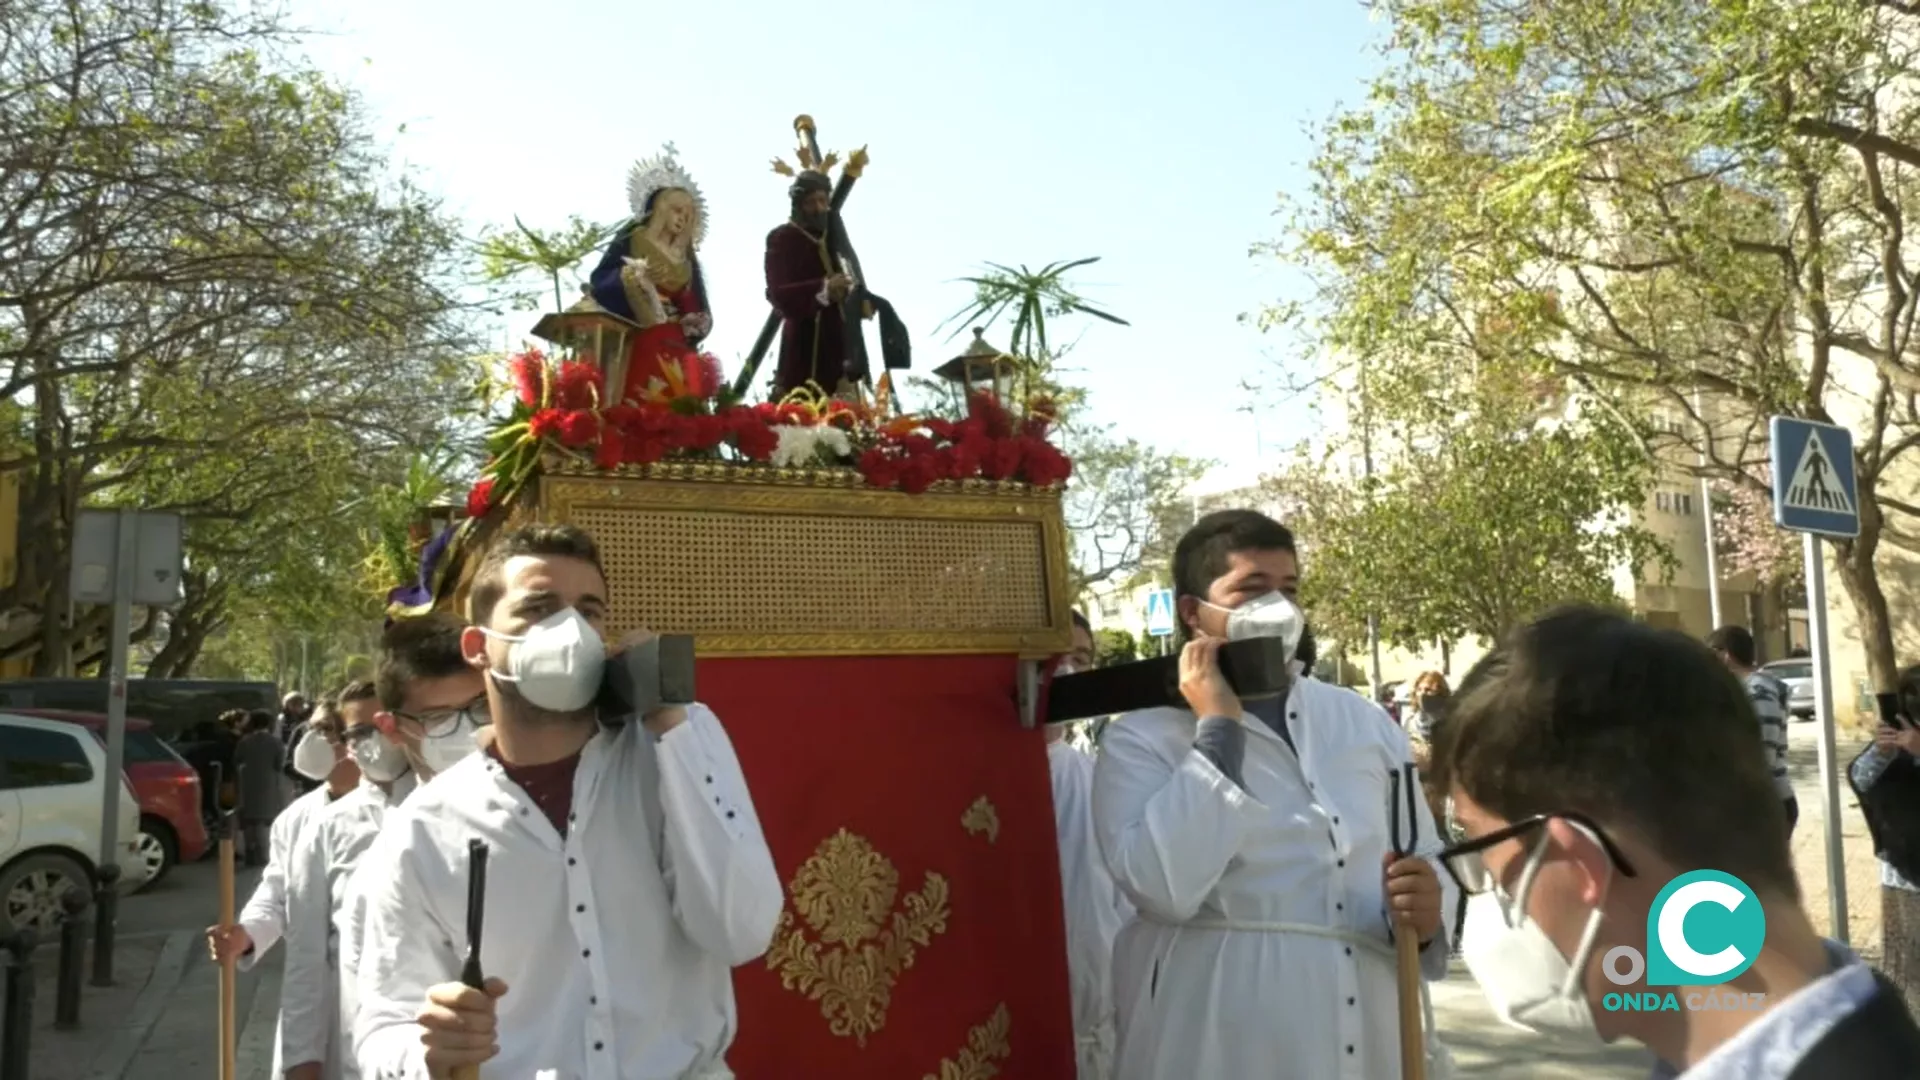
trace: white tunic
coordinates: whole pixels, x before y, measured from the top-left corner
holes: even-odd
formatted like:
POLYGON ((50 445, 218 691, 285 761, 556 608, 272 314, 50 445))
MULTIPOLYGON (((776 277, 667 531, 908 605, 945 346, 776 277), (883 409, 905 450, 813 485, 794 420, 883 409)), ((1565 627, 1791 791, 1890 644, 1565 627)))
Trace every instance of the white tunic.
POLYGON ((459 980, 466 947, 468 842, 477 837, 490 846, 481 966, 510 988, 497 1005, 499 1055, 482 1068, 486 1077, 570 1080, 657 1080, 728 1076, 723 1059, 737 1026, 730 968, 760 956, 769 945, 783 901, 781 886, 733 748, 716 716, 695 704, 686 721, 657 740, 636 723, 603 732, 586 745, 574 775, 571 822, 564 838, 491 755, 475 754, 439 776, 398 812, 361 869, 366 909, 354 1035, 362 1075, 372 1080, 427 1080, 418 1015, 430 986, 459 980))
MULTIPOLYGON (((290 861, 296 857, 305 829, 332 800, 328 787, 323 785, 291 802, 274 820, 270 832, 270 858, 259 882, 238 917, 238 923, 248 934, 253 946, 238 961, 239 970, 248 970, 278 943, 286 933, 288 922, 288 883, 291 873, 290 861)), ((278 1079, 284 1071, 281 1057, 284 1019, 277 1015, 272 1076, 278 1079)), ((288 991, 282 986, 283 1013, 288 991)))
POLYGON ((284 1063, 322 1062, 324 1080, 348 1080, 355 1075, 349 1064, 350 1045, 339 1014, 342 940, 338 925, 349 894, 349 882, 359 861, 378 835, 388 808, 405 799, 415 784, 410 774, 392 783, 391 794, 364 777, 358 787, 318 812, 306 832, 290 883, 288 950, 282 993, 281 1055, 284 1063))
MULTIPOLYGON (((1286 702, 1289 729, 1300 754, 1251 713, 1247 718, 1242 790, 1193 746, 1197 720, 1186 710, 1167 708, 1130 714, 1106 731, 1095 769, 1094 814, 1096 837, 1113 875, 1140 911, 1119 937, 1114 958, 1121 1080, 1296 1077, 1314 1080, 1391 1080, 1399 1075, 1395 964, 1377 952, 1389 943, 1382 874, 1390 843, 1389 774, 1409 759, 1408 738, 1380 709, 1346 689, 1301 679, 1286 702)), ((1414 798, 1420 851, 1430 856, 1443 847, 1423 798, 1414 798)), ((1425 977, 1443 979, 1449 954, 1443 934, 1421 952, 1425 977)), ((1442 869, 1443 912, 1452 910, 1453 886, 1442 869)))
POLYGON ((1047 745, 1060 858, 1070 980, 1079 1080, 1105 1080, 1112 1075, 1114 1029, 1111 961, 1114 940, 1122 925, 1133 915, 1132 907, 1121 895, 1099 853, 1092 829, 1093 758, 1063 740, 1047 745))

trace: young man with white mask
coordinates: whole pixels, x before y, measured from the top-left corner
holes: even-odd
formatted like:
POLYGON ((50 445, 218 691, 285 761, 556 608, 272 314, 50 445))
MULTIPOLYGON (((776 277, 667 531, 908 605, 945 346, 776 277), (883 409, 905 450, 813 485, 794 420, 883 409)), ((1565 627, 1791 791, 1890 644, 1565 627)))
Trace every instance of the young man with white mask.
POLYGON ((1401 823, 1401 837, 1418 842, 1416 857, 1396 858, 1392 850, 1390 778, 1410 759, 1407 737, 1377 707, 1343 688, 1297 677, 1279 697, 1241 702, 1219 671, 1217 653, 1227 640, 1275 637, 1296 648, 1304 619, 1289 598, 1300 578, 1293 537, 1285 527, 1254 511, 1231 510, 1203 516, 1178 542, 1173 561, 1175 601, 1186 640, 1180 659, 1181 690, 1191 708, 1152 708, 1125 716, 1107 730, 1094 770, 1094 828, 1107 865, 1139 914, 1119 935, 1113 963, 1119 1022, 1118 1076, 1124 1080, 1177 1080, 1284 1075, 1329 1080, 1386 1080, 1400 1075, 1394 930, 1400 918, 1419 936, 1423 976, 1443 979, 1449 957, 1441 915, 1444 886, 1428 854, 1442 847, 1424 800, 1414 799, 1414 827, 1401 823))
MULTIPOLYGON (((380 733, 405 750, 408 776, 418 787, 477 751, 479 734, 488 729, 490 717, 484 676, 466 663, 461 641, 467 624, 443 612, 393 622, 384 633, 375 683, 381 710, 372 718, 380 733)), ((343 807, 328 825, 329 858, 347 867, 342 896, 335 897, 334 929, 337 952, 341 1077, 354 1080, 361 1074, 352 1053, 352 1025, 358 1002, 358 967, 366 915, 366 891, 356 870, 383 832, 389 807, 407 798, 381 799, 378 785, 362 793, 358 801, 343 807)), ((398 780, 391 791, 401 793, 398 780)))
MULTIPOLYGON (((1101 856, 1092 831, 1093 758, 1066 741, 1067 724, 1047 728, 1047 749, 1060 860, 1078 1080, 1108 1080, 1112 1075, 1115 1032, 1111 966, 1114 939, 1133 911, 1119 891, 1101 856)), ((1055 668, 1056 677, 1092 670, 1095 652, 1090 623, 1077 611, 1073 613, 1071 648, 1055 668)))
POLYGON ((717 718, 705 706, 667 707, 615 726, 603 726, 594 706, 606 657, 607 584, 592 538, 573 526, 533 526, 497 537, 473 574, 464 647, 469 664, 486 675, 493 725, 486 750, 444 775, 397 814, 362 871, 368 899, 354 1040, 364 1075, 382 1080, 439 1080, 460 1066, 480 1064, 486 1076, 596 1080, 716 1080, 732 1076, 723 1059, 737 1026, 729 968, 759 957, 770 943, 784 897, 732 744, 717 718), (490 849, 483 943, 484 991, 459 982, 467 942, 468 846, 476 838, 490 849))
MULTIPOLYGON (((252 967, 283 938, 288 928, 288 882, 290 866, 304 855, 313 820, 330 804, 352 791, 360 778, 357 764, 346 750, 342 720, 329 702, 315 710, 304 734, 298 736, 292 756, 294 768, 303 777, 320 785, 292 802, 272 823, 269 864, 234 926, 208 928, 210 954, 216 962, 232 955, 242 971, 252 967)), ((331 981, 282 984, 282 1014, 290 1000, 298 1013, 302 995, 320 997, 322 1009, 333 999, 331 981)), ((281 1056, 284 1016, 277 1018, 272 1077, 281 1077, 284 1070, 281 1056)))
POLYGON ((1442 854, 1449 873, 1471 894, 1462 952, 1496 1013, 1518 1026, 1587 1045, 1627 1038, 1643 1043, 1686 1080, 1889 1080, 1920 1075, 1920 1033, 1894 990, 1839 945, 1823 944, 1802 909, 1785 814, 1760 747, 1746 691, 1705 646, 1677 632, 1654 629, 1621 613, 1578 607, 1544 616, 1483 658, 1463 680, 1434 747, 1435 779, 1450 790, 1454 815, 1469 837, 1442 854), (1673 997, 1673 1007, 1609 1009, 1611 995, 1673 997), (1695 891, 1692 902, 1676 908, 1674 886, 1695 891), (1702 870, 1716 878, 1700 885, 1676 880, 1702 870), (1688 917, 1703 902, 1716 918, 1688 917), (1672 969, 1653 984, 1655 962, 1672 969))

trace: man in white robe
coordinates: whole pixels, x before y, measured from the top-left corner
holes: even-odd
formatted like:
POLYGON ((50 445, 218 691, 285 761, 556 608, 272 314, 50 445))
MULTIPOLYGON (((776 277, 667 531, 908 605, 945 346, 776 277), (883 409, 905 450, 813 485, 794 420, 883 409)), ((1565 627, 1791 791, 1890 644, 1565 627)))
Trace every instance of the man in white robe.
MULTIPOLYGON (((341 985, 358 954, 354 912, 356 889, 352 880, 363 857, 377 837, 390 810, 405 801, 435 770, 434 744, 443 742, 454 748, 452 759, 471 751, 474 720, 469 711, 431 719, 445 728, 444 739, 431 739, 422 718, 398 715, 383 709, 376 684, 362 680, 342 690, 337 700, 350 750, 361 768, 360 786, 318 815, 290 882, 287 984, 327 983, 335 992, 303 1009, 287 1008, 282 1050, 288 1080, 350 1080, 359 1075, 351 1059, 350 1031, 343 1022, 342 1011, 352 1007, 353 994, 341 985)), ((478 681, 462 670, 470 700, 478 681)), ((448 642, 458 642, 457 624, 444 634, 448 642)))
MULTIPOLYGON (((295 770, 311 781, 324 781, 313 790, 291 802, 275 819, 270 830, 270 861, 233 927, 209 927, 210 954, 216 962, 233 955, 240 970, 249 970, 285 936, 288 925, 288 881, 292 867, 304 856, 311 823, 326 807, 353 790, 359 780, 358 765, 347 752, 340 718, 330 705, 319 710, 296 743, 292 757, 295 770)), ((290 1001, 297 1012, 313 1006, 302 999, 318 1000, 321 1008, 333 1000, 333 981, 324 979, 307 984, 282 983, 282 1013, 277 1015, 271 1076, 277 1079, 283 1075, 282 1044, 285 1011, 290 1001)))
POLYGON ((1391 851, 1390 778, 1410 757, 1406 736, 1377 707, 1345 689, 1298 678, 1284 698, 1241 703, 1219 673, 1216 654, 1224 640, 1276 636, 1297 644, 1302 619, 1287 596, 1297 588, 1299 566, 1286 528, 1252 511, 1228 511, 1204 516, 1178 544, 1174 561, 1176 600, 1189 641, 1181 658, 1182 690, 1192 709, 1159 708, 1129 714, 1107 730, 1095 768, 1094 817, 1097 840, 1114 877, 1139 911, 1117 942, 1114 966, 1120 1025, 1120 1080, 1297 1077, 1313 1080, 1387 1080, 1400 1075, 1392 918, 1407 918, 1422 942, 1421 969, 1428 980, 1444 978, 1449 955, 1440 913, 1446 890, 1430 857, 1443 846, 1422 799, 1414 798, 1419 857, 1396 860, 1391 851))
POLYGON ((436 779, 395 814, 361 869, 367 904, 354 1039, 363 1074, 371 1080, 438 1080, 462 1065, 481 1064, 484 1076, 578 1080, 722 1080, 731 1076, 724 1058, 738 1028, 730 970, 765 953, 784 899, 737 757, 719 720, 703 705, 664 708, 614 727, 601 725, 593 704, 603 674, 607 585, 593 540, 575 527, 538 525, 499 536, 474 573, 465 646, 469 663, 487 675, 493 725, 489 746, 436 779), (481 955, 487 985, 474 990, 459 981, 467 948, 468 843, 479 838, 490 848, 481 955))
MULTIPOLYGON (((1107 1080, 1112 1076, 1115 1032, 1111 963, 1114 940, 1122 925, 1132 917, 1132 908, 1115 884, 1094 841, 1092 816, 1093 758, 1067 741, 1067 724, 1048 727, 1047 748, 1061 868, 1078 1080, 1107 1080)), ((1073 648, 1054 671, 1057 676, 1088 670, 1093 667, 1094 647, 1090 627, 1082 614, 1074 612, 1073 648)))

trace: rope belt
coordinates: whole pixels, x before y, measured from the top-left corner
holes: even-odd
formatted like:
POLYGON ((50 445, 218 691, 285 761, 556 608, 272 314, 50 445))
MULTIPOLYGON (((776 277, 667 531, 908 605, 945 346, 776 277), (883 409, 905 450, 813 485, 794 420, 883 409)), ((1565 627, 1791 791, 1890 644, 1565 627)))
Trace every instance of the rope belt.
MULTIPOLYGON (((1157 917, 1141 910, 1137 916, 1143 921, 1179 930, 1192 929, 1299 935, 1337 941, 1359 948, 1364 954, 1382 961, 1397 973, 1398 958, 1395 947, 1381 940, 1324 925, 1274 921, 1240 920, 1221 917, 1198 917, 1183 921, 1175 921, 1157 917)), ((1450 1055, 1438 1039, 1428 982, 1423 977, 1419 983, 1429 1080, 1442 1080, 1452 1074, 1450 1055)))

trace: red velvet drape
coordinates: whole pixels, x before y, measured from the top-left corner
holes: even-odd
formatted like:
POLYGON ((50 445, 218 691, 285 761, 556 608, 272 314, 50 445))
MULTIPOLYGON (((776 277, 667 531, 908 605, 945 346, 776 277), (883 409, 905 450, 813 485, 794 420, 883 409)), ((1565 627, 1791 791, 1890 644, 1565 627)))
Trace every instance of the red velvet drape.
POLYGON ((1066 1080, 1075 1072, 1058 861, 1043 733, 1018 725, 1013 657, 928 657, 707 659, 699 664, 700 695, 725 722, 741 760, 787 893, 787 919, 768 957, 735 970, 741 1029, 728 1060, 741 1080, 824 1078, 893 1080, 994 1075, 1009 1080, 1066 1080))

